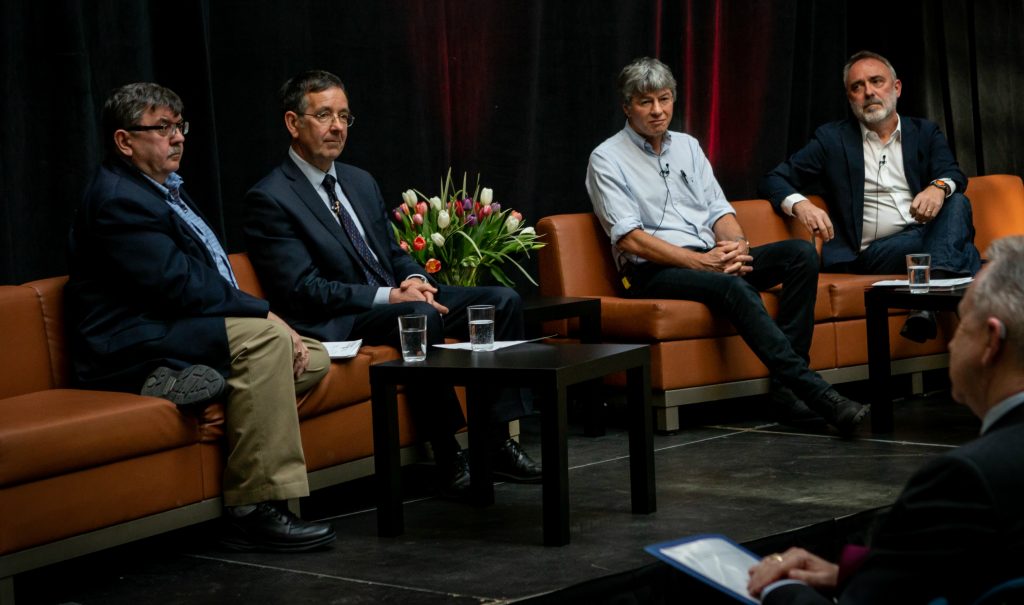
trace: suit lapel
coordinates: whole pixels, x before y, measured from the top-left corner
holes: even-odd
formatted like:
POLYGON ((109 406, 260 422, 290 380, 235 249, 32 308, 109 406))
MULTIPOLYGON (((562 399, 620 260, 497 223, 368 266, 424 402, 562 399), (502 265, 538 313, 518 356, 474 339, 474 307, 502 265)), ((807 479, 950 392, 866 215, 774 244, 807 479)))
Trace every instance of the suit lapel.
POLYGON ((847 120, 843 125, 841 133, 844 151, 847 157, 848 177, 850 182, 851 202, 850 209, 851 213, 850 224, 854 231, 854 245, 859 246, 862 237, 863 225, 864 190, 865 173, 863 140, 858 123, 854 120, 847 120))
POLYGON ((299 169, 290 158, 286 158, 282 166, 282 171, 290 181, 290 185, 296 196, 322 227, 338 242, 351 258, 353 263, 359 263, 358 254, 331 211, 327 207, 304 174, 299 169))
POLYGON ((912 195, 922 189, 921 176, 917 153, 919 136, 920 134, 912 121, 900 119, 901 131, 901 144, 903 159, 905 176, 912 195))

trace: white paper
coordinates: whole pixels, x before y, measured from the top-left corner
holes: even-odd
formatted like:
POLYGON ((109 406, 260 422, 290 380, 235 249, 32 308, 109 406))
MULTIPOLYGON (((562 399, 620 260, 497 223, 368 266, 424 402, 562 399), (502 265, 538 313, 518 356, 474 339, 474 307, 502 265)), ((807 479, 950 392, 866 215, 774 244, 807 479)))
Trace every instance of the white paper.
POLYGON ((353 341, 342 341, 324 342, 322 343, 327 351, 331 359, 345 359, 354 357, 361 346, 362 339, 353 341))
MULTIPOLYGON (((557 334, 526 340, 502 341, 495 341, 494 346, 492 350, 496 350, 509 347, 520 344, 531 342, 535 342, 556 336, 557 334)), ((456 350, 472 350, 471 343, 467 342, 462 342, 458 343, 453 343, 435 344, 434 347, 456 350)))
MULTIPOLYGON (((929 281, 928 286, 936 288, 950 288, 971 283, 974 277, 962 277, 960 278, 938 279, 929 281)), ((909 286, 909 282, 906 278, 901 280, 884 280, 872 283, 872 286, 909 286)))
POLYGON ((659 549, 661 555, 733 592, 735 596, 750 602, 757 602, 748 594, 749 569, 759 563, 758 559, 745 550, 726 540, 716 537, 703 538, 659 549))

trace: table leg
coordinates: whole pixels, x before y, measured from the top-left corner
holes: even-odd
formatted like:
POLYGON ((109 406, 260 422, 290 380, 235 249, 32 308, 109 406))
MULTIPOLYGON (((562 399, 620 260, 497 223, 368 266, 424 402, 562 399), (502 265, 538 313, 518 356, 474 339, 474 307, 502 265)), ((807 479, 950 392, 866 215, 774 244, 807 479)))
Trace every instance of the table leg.
POLYGON ((656 511, 652 415, 650 397, 650 376, 649 363, 627 370, 627 400, 629 412, 629 439, 631 496, 632 510, 633 514, 644 514, 656 511))
POLYGON ((466 385, 467 405, 467 424, 469 431, 469 458, 471 482, 471 501, 478 506, 491 506, 494 502, 494 491, 491 458, 491 450, 493 446, 490 400, 496 391, 479 385, 466 385))
MULTIPOLYGON (((588 437, 598 437, 606 435, 606 410, 605 403, 602 393, 603 379, 598 379, 586 382, 577 387, 585 411, 584 426, 584 435, 588 437)), ((599 303, 594 313, 580 314, 580 343, 599 343, 601 339, 601 311, 599 303)))
POLYGON ((377 513, 378 536, 397 536, 404 532, 403 509, 401 494, 401 470, 399 448, 397 408, 397 391, 395 385, 373 380, 371 371, 371 396, 375 475, 378 508, 377 513))
POLYGON ((542 485, 544 546, 562 546, 570 543, 569 516, 567 423, 567 396, 565 387, 558 387, 553 394, 548 407, 542 415, 542 456, 543 470, 542 485))
POLYGON ((871 415, 873 432, 880 433, 892 432, 894 425, 892 396, 890 391, 891 365, 889 346, 888 306, 877 301, 870 290, 865 295, 865 302, 868 360, 869 382, 870 390, 873 394, 871 415))

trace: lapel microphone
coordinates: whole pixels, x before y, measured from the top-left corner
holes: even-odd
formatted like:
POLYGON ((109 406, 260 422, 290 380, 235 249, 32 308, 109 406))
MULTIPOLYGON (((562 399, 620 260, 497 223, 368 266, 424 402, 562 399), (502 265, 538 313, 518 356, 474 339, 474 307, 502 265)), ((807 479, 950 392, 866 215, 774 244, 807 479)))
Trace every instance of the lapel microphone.
MULTIPOLYGON (((663 169, 660 169, 660 174, 662 178, 666 178, 668 177, 670 173, 669 165, 670 164, 666 163, 663 169)), ((660 164, 659 162, 659 166, 660 168, 660 164)))

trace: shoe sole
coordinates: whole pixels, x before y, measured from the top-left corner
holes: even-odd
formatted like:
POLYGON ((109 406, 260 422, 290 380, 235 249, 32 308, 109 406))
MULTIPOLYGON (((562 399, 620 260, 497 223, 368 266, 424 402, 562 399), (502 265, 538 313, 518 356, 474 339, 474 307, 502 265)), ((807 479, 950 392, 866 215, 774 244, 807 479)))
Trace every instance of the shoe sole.
POLYGON ((543 475, 539 474, 535 476, 519 476, 497 471, 493 471, 494 477, 499 478, 516 483, 530 484, 537 483, 541 483, 543 475))
POLYGON ((269 552, 290 553, 303 552, 320 548, 336 541, 337 537, 336 532, 332 533, 323 537, 305 542, 297 543, 258 542, 239 537, 222 537, 219 542, 223 548, 238 552, 269 552))
POLYGON ((180 371, 175 371, 165 367, 159 368, 148 376, 140 393, 141 395, 157 397, 166 399, 178 406, 190 406, 209 402, 220 397, 226 389, 226 382, 219 372, 207 366, 195 365, 180 371))

